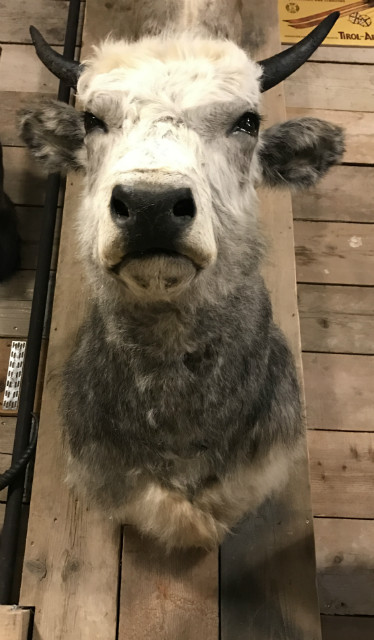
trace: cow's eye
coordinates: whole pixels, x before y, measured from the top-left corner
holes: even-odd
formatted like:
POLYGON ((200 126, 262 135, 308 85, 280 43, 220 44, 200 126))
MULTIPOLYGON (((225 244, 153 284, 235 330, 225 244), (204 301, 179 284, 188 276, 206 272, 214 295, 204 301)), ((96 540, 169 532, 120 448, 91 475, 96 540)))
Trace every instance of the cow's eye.
POLYGON ((260 122, 260 117, 258 113, 252 112, 246 112, 237 120, 230 132, 235 134, 241 132, 247 133, 252 136, 257 136, 259 130, 260 122))
POLYGON ((91 132, 92 130, 96 129, 100 129, 104 131, 105 132, 107 132, 107 127, 105 123, 90 112, 86 111, 84 113, 84 122, 85 130, 87 134, 91 132))

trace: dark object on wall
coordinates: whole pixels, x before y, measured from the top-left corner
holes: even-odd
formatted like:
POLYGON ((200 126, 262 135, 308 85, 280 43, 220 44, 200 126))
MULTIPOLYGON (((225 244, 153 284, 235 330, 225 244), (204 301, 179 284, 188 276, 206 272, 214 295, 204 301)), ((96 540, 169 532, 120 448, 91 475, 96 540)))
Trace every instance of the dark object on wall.
POLYGON ((19 266, 20 250, 20 240, 17 229, 17 223, 15 207, 10 199, 4 191, 3 184, 4 178, 2 146, 0 142, 0 282, 10 278, 19 266))

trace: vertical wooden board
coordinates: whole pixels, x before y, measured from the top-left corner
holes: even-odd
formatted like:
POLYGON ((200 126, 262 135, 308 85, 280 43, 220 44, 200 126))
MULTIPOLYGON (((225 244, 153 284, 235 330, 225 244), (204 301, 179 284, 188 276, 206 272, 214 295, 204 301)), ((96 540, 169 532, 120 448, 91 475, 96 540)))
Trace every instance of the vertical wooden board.
MULTIPOLYGON (((281 640, 319 640, 321 636, 316 588, 313 525, 311 513, 307 456, 305 444, 305 457, 295 469, 283 494, 268 501, 257 514, 246 519, 232 538, 227 538, 221 549, 221 640, 267 640, 272 637, 281 640)), ((296 286, 291 198, 289 193, 261 192, 262 218, 270 247, 265 272, 266 281, 271 293, 275 319, 285 333, 293 351, 301 379, 300 337, 296 297, 296 286)), ((256 25, 256 35, 250 35, 249 46, 259 59, 274 54, 279 48, 279 31, 277 2, 245 3, 243 21, 244 34, 252 31, 252 25, 256 25)), ((277 86, 265 95, 266 125, 285 119, 283 86, 277 86)))
POLYGON ((374 518, 374 502, 373 498, 374 478, 374 434, 332 431, 320 431, 308 430, 308 442, 310 454, 311 483, 313 512, 315 516, 342 518, 374 518))
POLYGON ((218 602, 218 559, 216 551, 209 554, 200 551, 178 552, 166 555, 155 547, 154 543, 141 537, 132 527, 125 526, 122 565, 121 605, 119 623, 119 638, 125 640, 193 640, 200 638, 207 640, 218 640, 218 615, 211 602, 218 602))
POLYGON ((374 636, 374 617, 366 618, 343 616, 324 615, 321 616, 323 640, 372 640, 374 636))
POLYGON ((81 266, 77 261, 73 230, 80 183, 78 178, 70 179, 66 194, 55 300, 51 325, 51 334, 38 442, 30 516, 21 587, 21 602, 35 607, 34 640, 54 639, 62 640, 114 640, 116 633, 116 618, 120 538, 119 528, 101 514, 92 511, 69 491, 65 483, 65 460, 60 439, 60 425, 58 412, 59 396, 59 376, 61 368, 73 345, 76 333, 83 318, 86 300, 83 294, 85 287, 81 266))
POLYGON ((317 547, 318 586, 321 612, 330 615, 374 615, 374 520, 316 518, 314 523, 317 547))
POLYGON ((364 356, 333 354, 325 354, 303 353, 307 415, 309 428, 320 429, 355 431, 374 431, 373 411, 374 407, 374 358, 370 356, 364 356))
POLYGON ((1 640, 27 640, 30 621, 30 611, 16 607, 4 605, 5 606, 0 606, 0 633, 1 640))
POLYGON ((65 471, 65 459, 60 441, 59 392, 59 372, 71 348, 85 310, 84 279, 76 255, 73 226, 77 199, 80 187, 78 178, 70 179, 66 195, 55 297, 40 424, 28 534, 26 544, 21 593, 21 602, 28 606, 35 606, 34 639, 52 638, 63 640, 114 640, 116 633, 116 606, 120 533, 118 528, 101 514, 90 510, 83 500, 78 500, 68 489, 64 481, 65 471))

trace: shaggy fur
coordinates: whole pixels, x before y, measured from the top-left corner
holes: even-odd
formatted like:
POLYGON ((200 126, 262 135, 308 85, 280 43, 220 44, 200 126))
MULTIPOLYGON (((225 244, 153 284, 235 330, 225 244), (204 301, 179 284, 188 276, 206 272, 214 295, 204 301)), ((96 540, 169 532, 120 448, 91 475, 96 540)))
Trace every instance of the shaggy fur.
POLYGON ((4 177, 2 151, 2 147, 0 143, 0 282, 10 278, 16 270, 19 264, 20 252, 20 242, 17 227, 17 223, 16 212, 13 204, 10 199, 4 191, 4 177))
POLYGON ((92 306, 64 372, 62 407, 64 434, 69 453, 69 480, 116 519, 134 522, 142 532, 153 535, 167 546, 214 546, 247 510, 256 508, 268 494, 284 485, 289 467, 298 455, 303 432, 297 380, 292 357, 280 331, 274 326, 269 298, 260 273, 263 245, 257 225, 256 184, 301 186, 314 183, 341 155, 343 147, 341 129, 314 119, 290 121, 257 135, 256 127, 243 132, 243 114, 260 112, 260 68, 231 42, 195 37, 188 33, 176 38, 146 38, 138 43, 107 42, 96 49, 78 82, 78 97, 83 108, 98 118, 84 136, 83 115, 56 103, 23 113, 21 126, 24 140, 47 167, 81 167, 85 174, 85 185, 77 222, 81 253, 92 291, 92 306), (109 209, 114 186, 136 190, 146 184, 148 189, 191 189, 197 214, 178 236, 172 255, 158 250, 136 252, 137 236, 123 218, 118 224, 109 209))

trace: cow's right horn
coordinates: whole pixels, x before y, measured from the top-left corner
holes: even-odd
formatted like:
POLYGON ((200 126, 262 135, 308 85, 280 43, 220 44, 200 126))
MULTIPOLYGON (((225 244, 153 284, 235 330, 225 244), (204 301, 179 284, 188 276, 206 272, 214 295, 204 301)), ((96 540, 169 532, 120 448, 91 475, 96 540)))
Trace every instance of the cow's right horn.
POLYGON ((84 68, 79 62, 66 60, 63 56, 52 49, 38 30, 34 26, 30 26, 30 33, 37 55, 42 62, 50 71, 67 85, 74 88, 76 87, 78 79, 84 68))

